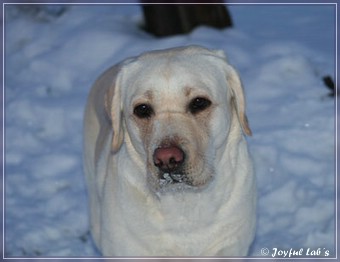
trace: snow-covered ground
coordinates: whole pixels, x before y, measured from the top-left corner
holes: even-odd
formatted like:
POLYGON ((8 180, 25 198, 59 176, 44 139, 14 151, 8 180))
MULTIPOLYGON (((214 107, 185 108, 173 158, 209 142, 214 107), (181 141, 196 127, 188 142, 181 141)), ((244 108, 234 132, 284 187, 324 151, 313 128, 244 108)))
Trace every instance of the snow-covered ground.
POLYGON ((82 122, 84 106, 89 88, 97 76, 106 68, 122 59, 148 50, 193 44, 224 50, 232 64, 239 70, 244 83, 248 102, 248 115, 254 135, 248 139, 255 164, 259 190, 258 209, 258 230, 250 256, 263 256, 262 252, 270 251, 268 256, 282 254, 274 253, 275 248, 282 250, 303 250, 303 255, 311 255, 320 248, 320 256, 335 256, 335 144, 334 140, 335 98, 329 96, 322 79, 327 74, 335 80, 335 5, 229 5, 235 26, 223 31, 200 26, 190 34, 156 39, 139 29, 143 17, 138 5, 70 5, 65 8, 54 6, 43 12, 29 8, 18 9, 15 5, 6 5, 5 14, 5 182, 5 257, 84 257, 99 256, 88 232, 87 200, 82 170, 82 122))

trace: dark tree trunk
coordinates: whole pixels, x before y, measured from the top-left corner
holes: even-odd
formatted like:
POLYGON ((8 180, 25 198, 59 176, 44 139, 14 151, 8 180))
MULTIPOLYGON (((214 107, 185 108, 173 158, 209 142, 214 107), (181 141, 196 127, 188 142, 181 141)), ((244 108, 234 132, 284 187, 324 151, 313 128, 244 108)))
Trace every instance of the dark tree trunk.
POLYGON ((220 1, 221 4, 142 4, 145 3, 150 3, 150 1, 141 0, 145 21, 145 30, 156 36, 167 36, 179 34, 184 34, 188 33, 197 26, 204 25, 221 29, 232 26, 232 21, 226 6, 220 1))

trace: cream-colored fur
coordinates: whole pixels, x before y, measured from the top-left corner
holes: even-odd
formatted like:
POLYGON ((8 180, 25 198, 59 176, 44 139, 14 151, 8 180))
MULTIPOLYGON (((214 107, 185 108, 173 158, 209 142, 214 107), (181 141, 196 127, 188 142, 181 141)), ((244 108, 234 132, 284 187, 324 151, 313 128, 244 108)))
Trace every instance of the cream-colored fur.
POLYGON ((245 139, 243 133, 251 135, 245 112, 245 101, 242 87, 238 74, 227 62, 224 53, 195 46, 191 46, 145 53, 138 57, 130 58, 112 67, 100 76, 91 90, 86 108, 84 124, 84 166, 89 195, 91 224, 91 231, 96 244, 105 256, 246 256, 255 234, 256 193, 255 178, 245 139), (158 147, 168 141, 183 149, 186 155, 183 172, 190 183, 178 183, 162 185, 158 169, 153 162, 153 154, 158 147), (188 106, 195 97, 203 97, 211 100, 211 105, 197 114, 191 113, 188 106), (142 103, 152 106, 153 114, 149 117, 141 119, 134 112, 134 108, 142 103))

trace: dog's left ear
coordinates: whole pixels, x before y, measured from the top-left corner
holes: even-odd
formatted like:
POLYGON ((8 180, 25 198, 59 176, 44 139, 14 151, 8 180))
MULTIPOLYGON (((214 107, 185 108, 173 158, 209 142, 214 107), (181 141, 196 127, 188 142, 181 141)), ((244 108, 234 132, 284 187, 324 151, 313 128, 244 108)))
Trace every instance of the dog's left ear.
POLYGON ((246 135, 251 136, 252 132, 249 125, 245 110, 246 110, 246 104, 245 97, 241 80, 238 73, 237 72, 232 66, 227 63, 227 59, 224 52, 221 50, 215 50, 215 54, 220 58, 224 60, 224 64, 226 73, 227 82, 231 90, 232 96, 232 102, 235 107, 239 121, 243 130, 246 135))
POLYGON ((229 65, 227 65, 227 81, 232 92, 232 101, 236 109, 239 121, 245 134, 249 136, 253 135, 251 131, 246 113, 246 103, 243 88, 242 82, 241 81, 239 75, 233 67, 229 65))

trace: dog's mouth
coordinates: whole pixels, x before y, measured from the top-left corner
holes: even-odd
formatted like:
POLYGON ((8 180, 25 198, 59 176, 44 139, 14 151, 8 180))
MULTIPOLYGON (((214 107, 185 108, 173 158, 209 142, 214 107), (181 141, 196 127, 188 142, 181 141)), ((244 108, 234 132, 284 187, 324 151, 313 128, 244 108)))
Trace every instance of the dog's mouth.
POLYGON ((165 172, 159 174, 159 183, 160 187, 164 187, 173 184, 179 184, 183 183, 184 184, 191 185, 191 183, 186 175, 181 173, 175 173, 165 172))

